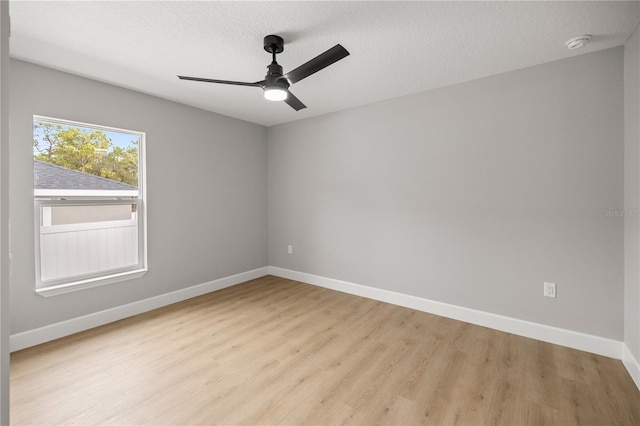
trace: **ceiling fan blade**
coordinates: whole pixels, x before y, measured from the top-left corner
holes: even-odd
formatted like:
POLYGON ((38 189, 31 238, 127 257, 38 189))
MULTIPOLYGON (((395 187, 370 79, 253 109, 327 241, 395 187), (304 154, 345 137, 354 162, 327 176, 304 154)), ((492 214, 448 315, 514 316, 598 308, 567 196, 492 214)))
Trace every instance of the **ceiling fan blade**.
POLYGON ((339 44, 328 50, 283 76, 288 79, 291 84, 293 84, 315 73, 349 55, 349 52, 344 47, 339 44))
POLYGON ((194 81, 214 83, 234 85, 244 86, 261 87, 261 82, 252 83, 235 81, 219 80, 203 78, 183 76, 178 75, 178 78, 182 80, 189 80, 194 81))
POLYGON ((290 106, 297 111, 298 111, 307 107, 296 97, 289 91, 287 91, 287 98, 283 101, 285 102, 290 106))

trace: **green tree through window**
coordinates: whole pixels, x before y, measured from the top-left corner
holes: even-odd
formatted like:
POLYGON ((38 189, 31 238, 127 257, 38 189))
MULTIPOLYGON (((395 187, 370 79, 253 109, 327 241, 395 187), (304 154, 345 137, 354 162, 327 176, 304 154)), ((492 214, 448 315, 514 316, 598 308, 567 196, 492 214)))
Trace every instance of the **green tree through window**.
POLYGON ((138 186, 138 140, 133 138, 124 146, 115 145, 105 132, 101 130, 77 127, 35 120, 34 125, 34 158, 41 161, 135 186, 138 186))

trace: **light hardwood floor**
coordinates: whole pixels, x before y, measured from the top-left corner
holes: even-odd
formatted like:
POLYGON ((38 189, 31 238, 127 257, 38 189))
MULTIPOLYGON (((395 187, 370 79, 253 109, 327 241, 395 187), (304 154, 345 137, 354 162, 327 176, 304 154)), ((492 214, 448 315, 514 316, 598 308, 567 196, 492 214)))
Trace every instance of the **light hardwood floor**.
POLYGON ((291 424, 487 425, 491 424, 570 425, 640 425, 640 393, 619 361, 330 290, 269 276, 12 354, 11 363, 12 424, 291 424))

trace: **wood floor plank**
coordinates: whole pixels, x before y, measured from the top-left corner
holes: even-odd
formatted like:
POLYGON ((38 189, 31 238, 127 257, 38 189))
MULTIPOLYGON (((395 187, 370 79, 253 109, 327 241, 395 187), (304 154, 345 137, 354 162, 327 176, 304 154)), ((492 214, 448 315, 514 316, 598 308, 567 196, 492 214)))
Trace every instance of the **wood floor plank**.
POLYGON ((11 367, 11 416, 13 425, 57 424, 170 425, 228 424, 389 425, 640 425, 640 393, 620 361, 379 302, 276 277, 268 276, 12 354, 11 367))

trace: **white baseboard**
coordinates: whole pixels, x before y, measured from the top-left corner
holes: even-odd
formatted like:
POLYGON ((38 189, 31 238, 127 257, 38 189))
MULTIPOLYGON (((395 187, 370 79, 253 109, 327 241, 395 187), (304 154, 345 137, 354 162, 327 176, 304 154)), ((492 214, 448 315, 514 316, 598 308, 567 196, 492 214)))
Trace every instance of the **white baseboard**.
POLYGON ((593 353, 621 360, 640 390, 640 365, 623 342, 587 334, 494 314, 386 290, 272 266, 268 266, 208 282, 136 302, 56 323, 10 336, 10 351, 15 351, 33 346, 96 327, 155 309, 261 277, 269 274, 359 296, 381 301, 518 335, 593 353))
POLYGON ((348 282, 270 266, 269 273, 273 275, 355 295, 389 303, 498 330, 546 342, 581 350, 617 359, 622 359, 622 342, 588 334, 550 326, 458 306, 404 294, 348 282))
POLYGON ((120 306, 75 318, 16 334, 10 336, 10 348, 12 352, 76 333, 165 306, 238 284, 247 281, 267 275, 269 270, 268 266, 222 278, 168 293, 120 306))
POLYGON ((632 354, 626 344, 622 344, 622 361, 635 383, 639 390, 640 388, 640 363, 632 354))

